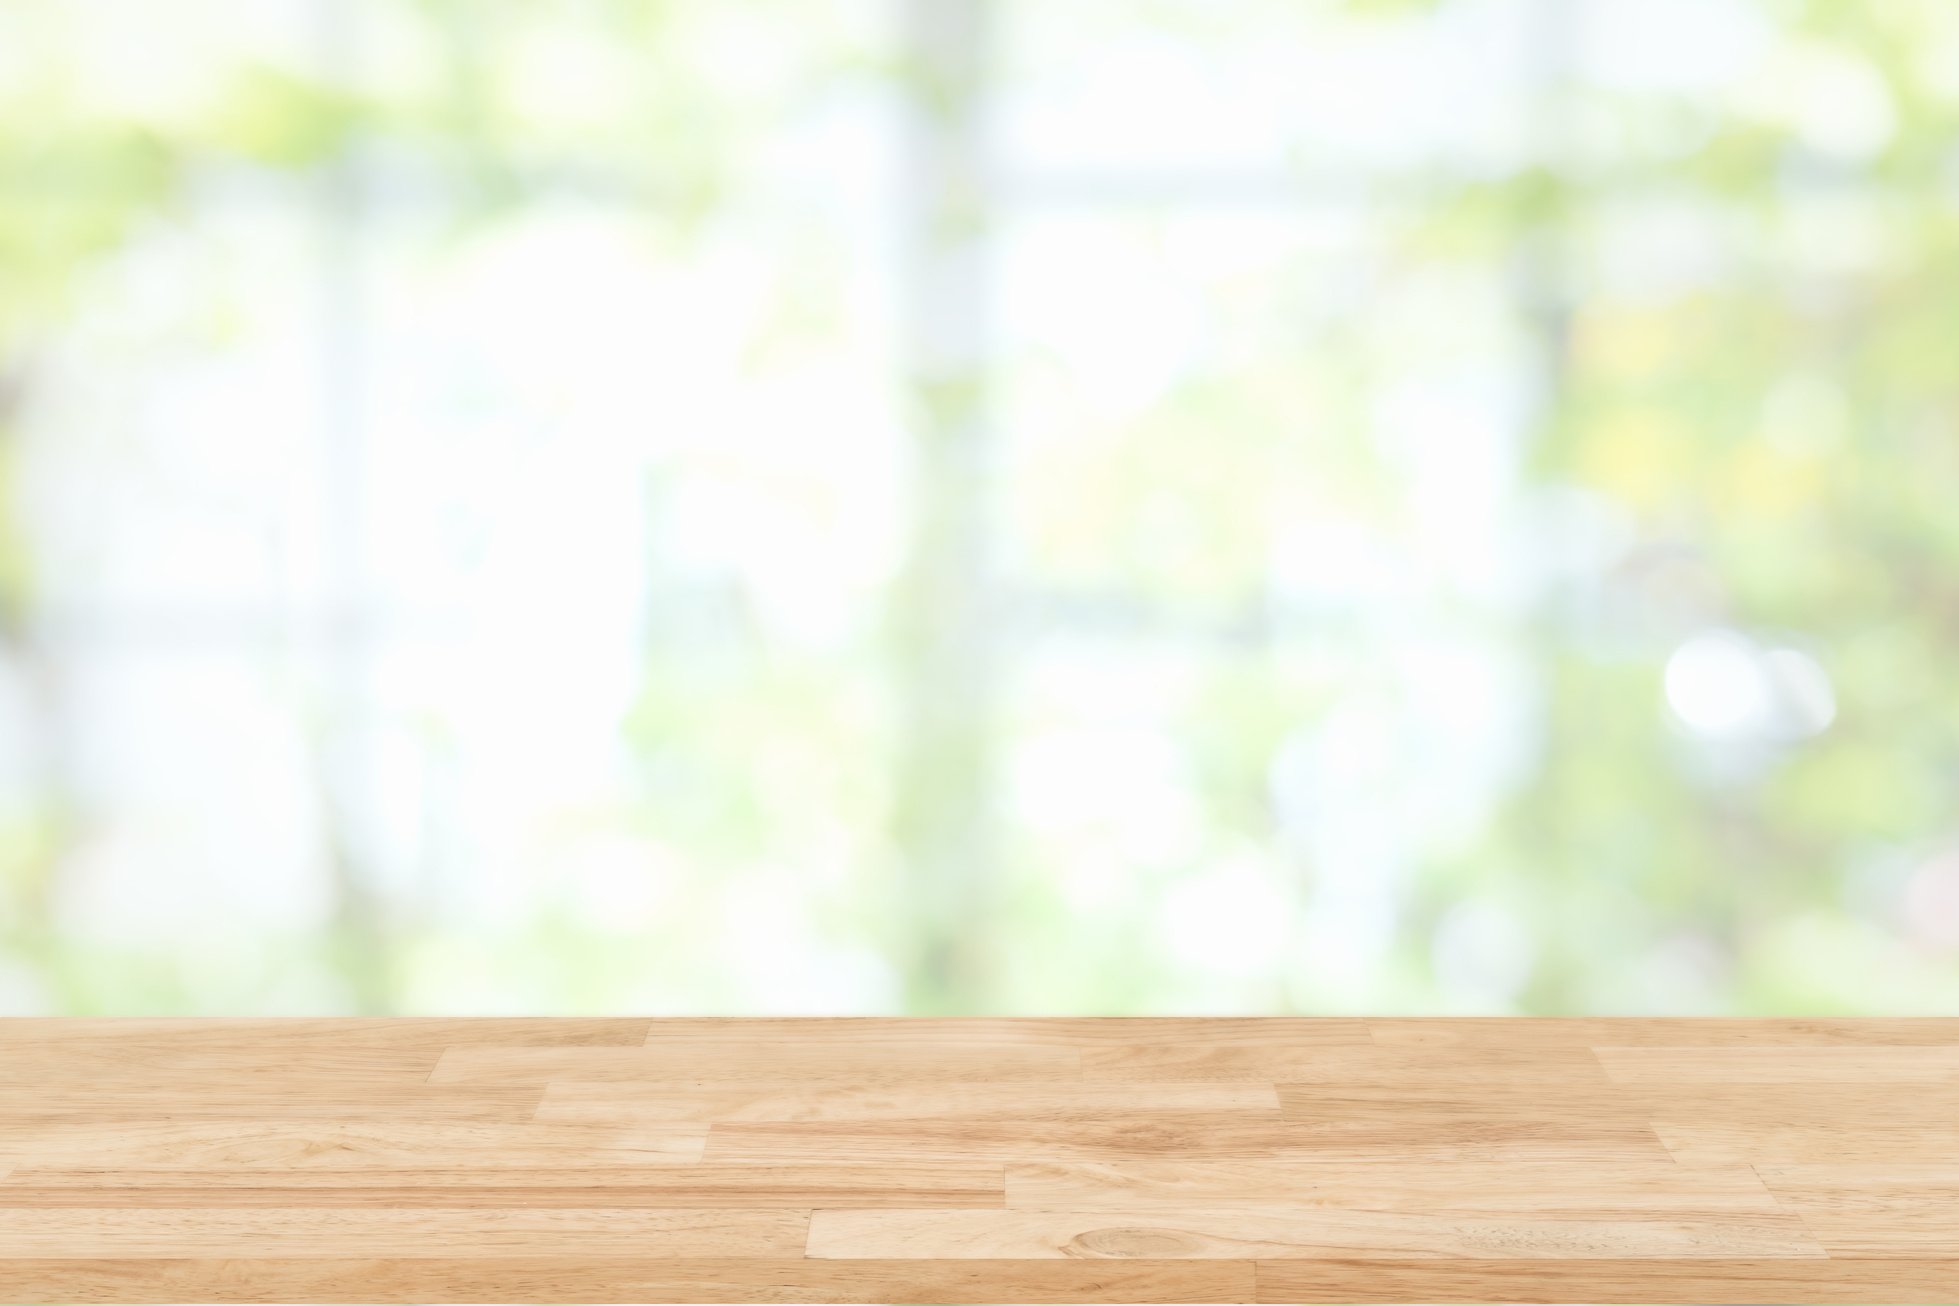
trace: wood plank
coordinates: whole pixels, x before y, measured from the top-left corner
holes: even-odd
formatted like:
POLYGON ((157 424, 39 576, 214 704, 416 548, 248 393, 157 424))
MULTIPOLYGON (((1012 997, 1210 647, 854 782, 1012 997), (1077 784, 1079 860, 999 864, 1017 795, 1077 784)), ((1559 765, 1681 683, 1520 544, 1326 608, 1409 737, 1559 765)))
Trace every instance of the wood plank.
POLYGON ((336 1256, 358 1247, 365 1256, 411 1257, 568 1255, 655 1257, 803 1257, 808 1211, 569 1208, 534 1210, 483 1208, 360 1209, 289 1206, 257 1209, 73 1208, 42 1210, 0 1207, 0 1258, 79 1257, 99 1258, 336 1256))
POLYGON ((1233 1115, 1277 1120, 1280 1097, 1271 1083, 1167 1083, 1143 1085, 1080 1083, 1028 1084, 969 1082, 900 1083, 868 1088, 845 1084, 692 1084, 555 1083, 548 1085, 536 1113, 537 1120, 600 1123, 677 1121, 714 1122, 811 1122, 877 1120, 1063 1120, 1193 1114, 1213 1119, 1233 1115))
POLYGON ((1279 1122, 1246 1124, 1240 1115, 1192 1115, 1071 1121, 1035 1120, 862 1120, 781 1123, 761 1122, 719 1123, 710 1127, 705 1158, 711 1161, 789 1163, 818 1161, 866 1164, 921 1159, 950 1162, 982 1160, 996 1164, 1045 1156, 1072 1158, 1141 1155, 1268 1157, 1311 1142, 1279 1122))
MULTIPOLYGON (((1959 1253, 1954 1214, 1959 1208, 1959 1159, 1905 1164, 1760 1165, 1756 1167, 1768 1187, 1787 1208, 1796 1211, 1833 1257, 1924 1257, 1959 1253)), ((1929 1149, 1920 1156, 1940 1155, 1929 1149)))
POLYGON ((945 1020, 669 1020, 0 1022, 0 1301, 904 1301, 1936 1301, 1959 1302, 1959 1023, 1860 1021, 945 1020))
POLYGON ((1643 1103, 1618 1086, 1589 1083, 1536 1084, 1521 1092, 1490 1084, 1441 1084, 1432 1082, 1411 1084, 1280 1084, 1281 1116, 1287 1123, 1312 1132, 1326 1142, 1393 1150, 1417 1146, 1442 1147, 1452 1144, 1509 1144, 1521 1155, 1533 1148, 1612 1148, 1631 1156, 1661 1157, 1643 1103))
POLYGON ((640 1048, 539 1048, 457 1047, 443 1053, 429 1079, 436 1084, 591 1082, 825 1082, 866 1086, 893 1082, 1046 1081, 1079 1079, 1081 1054, 1074 1047, 1039 1044, 1020 1046, 963 1045, 941 1048, 922 1042, 836 1048, 819 1042, 738 1044, 661 1039, 640 1048))
POLYGON ((267 1050, 345 1049, 349 1048, 439 1051, 450 1046, 636 1046, 644 1043, 655 1023, 651 1018, 567 1017, 394 1017, 317 1019, 296 1017, 189 1018, 169 1017, 103 1018, 42 1018, 0 1017, 0 1046, 52 1048, 89 1047, 118 1049, 134 1057, 197 1049, 225 1050, 245 1046, 267 1050))
POLYGON ((809 1231, 809 1256, 821 1258, 957 1258, 1126 1257, 1225 1259, 1360 1256, 1387 1259, 1405 1258, 1821 1257, 1826 1254, 1795 1215, 1780 1211, 1755 1211, 1691 1219, 1656 1213, 1616 1220, 1340 1209, 1183 1208, 1177 1210, 1109 1212, 1058 1210, 816 1210, 809 1231))
POLYGON ((1906 1084, 1959 1084, 1959 1045, 1907 1046, 1746 1046, 1714 1047, 1649 1046, 1635 1047, 1601 1045, 1592 1049, 1612 1081, 1630 1084, 1684 1084, 1707 1083, 1748 1084, 1806 1083, 1867 1085, 1878 1082, 1906 1084))
POLYGON ((1390 1146, 1396 1155, 1437 1162, 1473 1159, 1562 1160, 1577 1162, 1620 1162, 1668 1158, 1650 1127, 1630 1126, 1584 1138, 1503 1135, 1409 1128, 1400 1139, 1306 1125, 1247 1123, 1234 1116, 1189 1116, 1069 1122, 920 1120, 777 1123, 720 1123, 711 1127, 704 1157, 712 1161, 788 1163, 814 1161, 870 1163, 929 1158, 953 1162, 978 1159, 1001 1163, 1035 1160, 1091 1161, 1118 1158, 1247 1159, 1298 1158, 1368 1160, 1390 1146))
POLYGON ((8 1129, 0 1144, 10 1163, 89 1168, 111 1166, 124 1172, 199 1167, 234 1170, 253 1168, 332 1170, 439 1166, 499 1168, 694 1162, 702 1158, 708 1126, 680 1123, 627 1127, 566 1124, 391 1121, 124 1120, 108 1124, 67 1119, 29 1129, 8 1129))
POLYGON ((1692 1170, 1662 1159, 1631 1163, 1466 1160, 1445 1165, 1388 1156, 1362 1161, 1203 1161, 1121 1160, 1086 1163, 1018 1163, 1005 1166, 1006 1205, 1012 1208, 1157 1211, 1184 1208, 1290 1208, 1327 1207, 1415 1213, 1516 1213, 1599 1218, 1634 1217, 1646 1212, 1685 1215, 1777 1211, 1781 1209, 1752 1166, 1692 1170))
POLYGON ((696 1164, 485 1169, 396 1167, 319 1172, 302 1169, 199 1169, 186 1171, 22 1168, 0 1184, 0 1206, 255 1206, 266 1205, 440 1207, 463 1205, 556 1207, 803 1208, 827 1205, 857 1208, 998 1207, 1005 1203, 1001 1167, 910 1162, 875 1165, 815 1164, 785 1166, 696 1164))
POLYGON ((89 1083, 75 1084, 53 1077, 27 1090, 10 1090, 0 1101, 0 1130, 27 1129, 76 1117, 108 1124, 122 1120, 257 1119, 402 1122, 424 1120, 520 1122, 532 1119, 544 1090, 540 1084, 434 1086, 418 1083, 355 1084, 331 1079, 157 1084, 130 1081, 111 1086, 89 1083))
POLYGON ((1421 1047, 1328 1047, 1288 1045, 1116 1044, 1089 1046, 1082 1051, 1082 1077, 1091 1080, 1136 1081, 1164 1080, 1189 1081, 1210 1080, 1402 1086, 1422 1082, 1459 1086, 1465 1084, 1606 1084, 1606 1077, 1592 1051, 1582 1048, 1485 1048, 1472 1057, 1421 1047))
POLYGON ((0 1088, 15 1104, 38 1092, 59 1092, 61 1088, 82 1084, 98 1089, 107 1086, 164 1091, 207 1090, 214 1086, 249 1092, 260 1086, 289 1086, 296 1082, 332 1081, 342 1084, 411 1086, 425 1082, 443 1049, 436 1047, 416 1049, 323 1046, 271 1051, 246 1043, 227 1047, 201 1044, 165 1049, 127 1048, 110 1041, 54 1043, 44 1046, 16 1041, 0 1061, 0 1088))
POLYGON ((1859 1129, 1899 1122, 1930 1124, 1959 1119, 1959 1083, 1914 1084, 1902 1089, 1894 1083, 1800 1083, 1663 1083, 1615 1084, 1606 1091, 1612 1104, 1645 1117, 1678 1119, 1700 1125, 1750 1125, 1772 1122, 1777 1125, 1859 1129))
POLYGON ((102 1303, 199 1302, 382 1303, 459 1302, 553 1303, 678 1302, 1198 1303, 1244 1303, 1256 1298, 1255 1271, 1250 1261, 838 1261, 782 1258, 664 1259, 552 1256, 525 1258, 282 1258, 24 1259, 0 1263, 0 1302, 84 1301, 102 1303))
POLYGON ((1928 1156, 1959 1155, 1959 1121, 1946 1120, 1932 1126, 1908 1116, 1897 1121, 1859 1120, 1839 1130, 1811 1124, 1782 1125, 1770 1118, 1756 1125, 1682 1124, 1672 1119, 1654 1121, 1653 1130, 1677 1162, 1684 1166, 1728 1167, 1759 1163, 1912 1163, 1928 1156))
POLYGON ((644 1041, 648 1045, 721 1042, 750 1047, 758 1043, 817 1043, 839 1047, 914 1046, 1024 1046, 1072 1047, 1095 1043, 1152 1043, 1346 1046, 1361 1047, 1372 1043, 1366 1019, 1347 1017, 1114 1017, 1027 1018, 787 1017, 670 1018, 653 1021, 644 1041))
POLYGON ((1920 1160, 1927 1154, 1959 1152, 1959 1084, 1915 1084, 1904 1090, 1894 1083, 1869 1084, 1753 1083, 1646 1084, 1617 1086, 1622 1106, 1645 1116, 1678 1162, 1683 1164, 1729 1166, 1760 1161, 1826 1162, 1866 1160, 1891 1162, 1920 1160))
POLYGON ((1931 1305, 1959 1301, 1959 1258, 1879 1261, 1724 1258, 1638 1258, 1391 1261, 1326 1259, 1257 1261, 1257 1301, 1275 1303, 1329 1303, 1362 1301, 1374 1303, 1703 1303, 1707 1306, 1743 1306, 1772 1301, 1792 1306, 1831 1306, 1852 1301, 1931 1305))
POLYGON ((1572 1018, 1414 1017, 1367 1019, 1371 1040, 1383 1046, 1474 1048, 1562 1047, 1566 1048, 1663 1046, 1667 1047, 1959 1045, 1959 1018, 1905 1018, 1901 1019, 1696 1017, 1690 1018, 1594 1017, 1572 1018))

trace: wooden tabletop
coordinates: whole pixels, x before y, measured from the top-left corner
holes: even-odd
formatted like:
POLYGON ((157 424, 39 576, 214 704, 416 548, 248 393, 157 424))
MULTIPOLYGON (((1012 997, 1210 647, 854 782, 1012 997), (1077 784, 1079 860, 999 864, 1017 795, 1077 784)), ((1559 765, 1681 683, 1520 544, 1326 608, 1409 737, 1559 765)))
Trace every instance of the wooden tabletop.
POLYGON ((0 1021, 0 1302, 1428 1302, 1959 1303, 1959 1020, 1366 1020, 1365 1019, 0 1021))

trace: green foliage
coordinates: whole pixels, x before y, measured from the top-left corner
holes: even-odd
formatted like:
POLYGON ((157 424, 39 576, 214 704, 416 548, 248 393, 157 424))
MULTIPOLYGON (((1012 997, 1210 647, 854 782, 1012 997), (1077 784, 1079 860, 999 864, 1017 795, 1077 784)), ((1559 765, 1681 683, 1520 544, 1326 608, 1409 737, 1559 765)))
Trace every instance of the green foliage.
MULTIPOLYGON (((1536 136, 1506 164, 1411 151, 1346 172, 1321 123, 1301 123, 1269 200, 1284 236, 1243 235, 1214 212, 1243 205, 1236 172, 1093 209, 1069 252, 1112 268, 1096 294, 1185 279, 1196 289, 1082 316, 1105 334, 1181 313, 1196 324, 1101 394, 1048 322, 1006 322, 998 358, 885 382, 906 436, 896 561, 840 632, 800 642, 773 627, 764 582, 733 574, 702 581, 659 553, 642 688, 621 736, 637 767, 631 792, 596 796, 543 840, 615 839, 665 896, 651 936, 611 935, 599 907, 545 882, 523 926, 460 930, 354 894, 358 839, 336 843, 342 896, 319 930, 270 951, 117 950, 57 938, 52 887, 85 831, 58 779, 0 807, 0 959, 29 969, 55 1006, 80 1011, 222 1008, 239 995, 320 1007, 455 1006, 476 992, 568 1010, 635 1002, 734 1010, 757 1000, 734 913, 785 903, 804 978, 871 958, 855 1000, 930 1010, 1104 1011, 1472 1006, 1533 1011, 1919 1009, 1959 999, 1959 960, 1911 909, 1910 889, 1959 838, 1948 795, 1959 768, 1959 523, 1958 224, 1951 201, 1959 9, 1941 2, 1869 4, 1743 4, 1767 35, 1750 79, 1719 92, 1555 73, 1529 89, 1536 136), (1676 657, 1709 633, 1812 663, 1827 676, 1829 720, 1739 739, 1679 710, 1676 657), (1275 886, 1273 955, 1240 964, 1163 904, 1201 909, 1210 884, 1275 886), (1079 796, 1079 820, 1042 808, 1035 780, 1079 796), (1359 943, 1377 898, 1390 902, 1379 952, 1359 943)), ((51 3, 12 6, 0 42, 35 55, 0 65, 0 650, 27 665, 48 568, 24 520, 23 433, 46 349, 84 321, 97 284, 159 230, 205 221, 208 194, 234 186, 315 222, 323 199, 354 197, 446 255, 567 203, 605 203, 643 223, 673 264, 797 232, 743 360, 743 387, 854 348, 890 373, 890 342, 848 338, 877 274, 815 268, 839 246, 772 170, 849 95, 954 123, 1109 45, 1227 68, 1264 50, 1430 33, 1470 8, 1440 0, 1107 4, 993 14, 1044 34, 1014 58, 934 71, 860 36, 841 7, 730 3, 375 2, 347 67, 232 38, 223 4, 187 7, 191 74, 153 93, 119 84, 99 33, 51 3)), ((982 248, 1017 295, 1081 272, 1063 256, 1016 274, 1011 257, 1058 219, 1002 164, 1003 193, 932 197, 919 237, 982 248)), ((752 456, 676 453, 661 475, 762 479, 752 456)), ((839 518, 887 513, 885 482, 851 482, 839 518)), ((686 524, 656 494, 652 534, 686 524)), ((808 431, 778 433, 785 466, 808 431)))

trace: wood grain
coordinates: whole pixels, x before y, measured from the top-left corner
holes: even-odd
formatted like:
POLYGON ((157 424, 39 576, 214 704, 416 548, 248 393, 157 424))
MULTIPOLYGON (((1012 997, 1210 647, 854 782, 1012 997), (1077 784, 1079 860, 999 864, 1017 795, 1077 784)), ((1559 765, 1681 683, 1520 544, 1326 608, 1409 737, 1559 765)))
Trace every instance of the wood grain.
POLYGON ((619 1085, 610 1083, 553 1083, 545 1089, 536 1120, 618 1124, 656 1122, 825 1122, 908 1119, 991 1120, 1091 1120, 1121 1117, 1195 1115, 1215 1119, 1232 1114, 1277 1121, 1280 1107, 1279 1093, 1271 1083, 1111 1084, 1075 1083, 988 1083, 970 1082, 911 1084, 872 1088, 819 1083, 802 1085, 730 1084, 619 1085))
POLYGON ((1708 1306, 1741 1306, 1764 1302, 1795 1306, 1834 1306, 1851 1302, 1949 1304, 1959 1299, 1952 1259, 1843 1260, 1642 1258, 1385 1261, 1376 1259, 1262 1260, 1255 1263, 1257 1301, 1275 1303, 1362 1301, 1376 1303, 1704 1303, 1708 1306))
POLYGON ((1909 1084, 1959 1084, 1959 1046, 1929 1045, 1925 1046, 1848 1046, 1802 1047, 1749 1046, 1645 1047, 1598 1046, 1594 1050, 1609 1077, 1622 1084, 1767 1084, 1812 1083, 1867 1085, 1878 1082, 1909 1084))
POLYGON ((1322 1150, 1341 1148, 1371 1156, 1389 1153, 1445 1158, 1508 1155, 1521 1160, 1555 1155, 1570 1160, 1583 1153, 1606 1159, 1642 1154, 1663 1161, 1667 1156, 1630 1089, 1592 1081, 1533 1083, 1527 1091, 1502 1092, 1490 1086, 1424 1082, 1418 1076, 1414 1082, 1279 1084, 1282 1119, 1322 1150))
POLYGON ((791 1303, 935 1302, 940 1303, 1246 1303, 1256 1300, 1256 1267, 1249 1261, 1101 1260, 854 1261, 786 1258, 666 1259, 557 1256, 526 1258, 391 1258, 350 1256, 333 1258, 36 1258, 0 1262, 0 1301, 73 1301, 103 1303, 201 1302, 382 1303, 460 1302, 609 1303, 622 1302, 791 1303))
POLYGON ((97 1046, 129 1054, 166 1055, 173 1051, 215 1050, 223 1052, 246 1048, 293 1050, 406 1049, 426 1056, 453 1046, 633 1046, 645 1043, 655 1022, 648 1018, 439 1018, 403 1017, 306 1020, 283 1018, 52 1018, 0 1021, 0 1048, 97 1046))
POLYGON ((127 1173, 148 1169, 396 1169, 436 1166, 503 1168, 699 1161, 709 1132, 705 1124, 673 1123, 628 1127, 571 1124, 448 1122, 119 1119, 107 1123, 63 1117, 1 1143, 16 1164, 111 1165, 127 1173))
POLYGON ((1082 1051, 1082 1071, 1085 1078, 1114 1080, 1253 1081, 1357 1085, 1549 1083, 1605 1084, 1607 1079, 1595 1055, 1587 1048, 1543 1047, 1481 1047, 1475 1057, 1442 1056, 1420 1047, 1327 1047, 1278 1042, 1270 1045, 1119 1044, 1090 1046, 1082 1051))
POLYGON ((1755 1168, 1780 1202, 1797 1213, 1833 1256, 1858 1257, 1949 1255, 1953 1249, 1953 1211, 1959 1208, 1959 1154, 1946 1153, 1952 1160, 1930 1164, 1761 1165, 1755 1168))
POLYGON ((0 1301, 1603 1302, 1959 1302, 1959 1020, 1673 1020, 633 1018, 592 1020, 0 1020, 0 1301))
POLYGON ((323 1174, 308 1170, 239 1169, 179 1171, 24 1168, 0 1188, 0 1206, 187 1207, 380 1205, 398 1208, 480 1206, 699 1208, 946 1207, 983 1210, 1005 1204, 1000 1167, 882 1162, 870 1165, 672 1165, 627 1167, 588 1165, 552 1170, 525 1167, 430 1169, 345 1169, 323 1174))
POLYGON ((564 1048, 463 1046, 444 1051, 429 1077, 429 1083, 694 1083, 704 1081, 868 1085, 990 1081, 1003 1082, 1040 1082, 1078 1079, 1081 1053, 1073 1047, 1040 1045, 930 1044, 837 1045, 826 1042, 760 1042, 749 1045, 718 1041, 661 1041, 639 1048, 593 1047, 564 1048))
POLYGON ((1352 1256, 1403 1258, 1821 1257, 1826 1254, 1797 1218, 1780 1210, 1682 1220, 1673 1212, 1610 1220, 1329 1208, 1209 1210, 1185 1207, 1148 1212, 1102 1212, 1065 1210, 941 1211, 817 1211, 809 1232, 809 1255, 830 1258, 946 1258, 1133 1257, 1229 1259, 1352 1256))
POLYGON ((67 1118, 102 1124, 128 1120, 313 1120, 346 1123, 372 1121, 397 1124, 416 1121, 465 1120, 521 1123, 533 1119, 544 1088, 538 1085, 430 1086, 420 1082, 353 1084, 320 1081, 240 1085, 215 1083, 206 1086, 149 1084, 126 1077, 117 1080, 75 1085, 62 1092, 54 1079, 0 1096, 0 1128, 31 1126, 67 1118))
POLYGON ((1366 1020, 1371 1041, 1384 1046, 1525 1048, 1529 1047, 1743 1047, 1759 1045, 1778 1047, 1952 1045, 1953 1021, 1947 1018, 1702 1018, 1688 1019, 1625 1017, 1511 1019, 1507 1018, 1407 1017, 1366 1020))
POLYGON ((1345 1208, 1378 1212, 1520 1214, 1592 1219, 1779 1211, 1778 1202, 1752 1167, 1686 1168, 1666 1158, 1576 1166, 1561 1160, 1469 1160, 1446 1164, 1387 1155, 1365 1160, 1201 1161, 1134 1159, 1089 1163, 1026 1162, 1005 1166, 1005 1205, 1019 1209, 1138 1211, 1243 1207, 1270 1209, 1345 1208))
POLYGON ((1375 1041, 1368 1022, 1345 1018, 1255 1017, 930 1018, 924 1017, 722 1017, 714 1018, 669 1018, 652 1022, 641 1042, 648 1046, 721 1041, 748 1048, 760 1043, 819 1043, 837 1047, 918 1046, 923 1043, 943 1047, 1036 1046, 1074 1048, 1094 1044, 1143 1044, 1362 1047, 1375 1041))
POLYGON ((808 1211, 593 1208, 514 1209, 474 1207, 391 1209, 371 1203, 365 1208, 290 1206, 251 1209, 85 1208, 0 1208, 0 1258, 99 1256, 144 1258, 157 1256, 234 1257, 343 1254, 356 1246, 365 1255, 399 1257, 464 1255, 486 1257, 556 1254, 655 1256, 803 1256, 809 1217, 808 1211))

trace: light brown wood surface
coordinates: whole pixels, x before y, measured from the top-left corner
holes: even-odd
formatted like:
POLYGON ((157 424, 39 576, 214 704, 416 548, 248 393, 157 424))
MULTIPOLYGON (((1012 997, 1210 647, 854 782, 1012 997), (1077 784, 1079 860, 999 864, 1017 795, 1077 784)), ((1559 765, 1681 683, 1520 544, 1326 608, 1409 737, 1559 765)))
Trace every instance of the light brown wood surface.
POLYGON ((0 1302, 1428 1302, 1959 1303, 1959 1020, 1352 1020, 1199 1018, 1012 1020, 0 1020, 0 1302))

